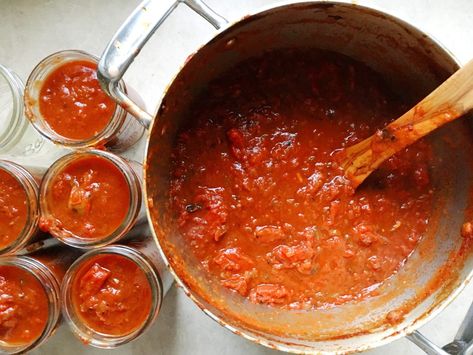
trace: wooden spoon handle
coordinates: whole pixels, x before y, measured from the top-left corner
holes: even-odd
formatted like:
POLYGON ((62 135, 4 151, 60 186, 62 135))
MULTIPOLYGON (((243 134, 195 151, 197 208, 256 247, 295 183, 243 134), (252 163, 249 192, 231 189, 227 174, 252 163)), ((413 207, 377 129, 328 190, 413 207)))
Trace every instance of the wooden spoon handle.
POLYGON ((437 128, 467 113, 473 109, 473 59, 430 94, 402 116, 368 138, 356 144, 345 149, 341 154, 341 167, 345 170, 345 175, 352 183, 354 188, 361 184, 381 163, 396 153, 437 128))

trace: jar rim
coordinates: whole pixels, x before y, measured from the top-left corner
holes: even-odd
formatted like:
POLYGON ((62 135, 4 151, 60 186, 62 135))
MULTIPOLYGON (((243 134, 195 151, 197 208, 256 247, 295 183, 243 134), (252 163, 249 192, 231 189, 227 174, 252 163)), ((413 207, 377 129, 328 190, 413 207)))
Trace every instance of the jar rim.
POLYGON ((22 117, 24 112, 23 101, 24 84, 17 74, 5 66, 0 64, 0 79, 3 79, 9 88, 11 95, 11 116, 7 118, 8 123, 4 132, 0 132, 0 150, 7 147, 14 142, 21 132, 22 126, 26 126, 26 121, 22 121, 22 117))
MULTIPOLYGON (((64 50, 53 53, 42 59, 35 67, 30 74, 27 80, 24 91, 23 99, 26 116, 33 126, 42 136, 55 143, 70 148, 85 148, 98 146, 102 146, 114 138, 115 134, 120 130, 126 119, 127 113, 121 106, 114 102, 115 108, 109 122, 102 131, 91 137, 86 139, 72 139, 59 134, 51 128, 39 110, 38 98, 40 89, 37 88, 37 83, 45 79, 57 68, 66 63, 77 60, 86 60, 98 64, 99 58, 96 56, 81 50, 72 49, 68 50, 64 50)), ((128 92, 124 80, 120 80, 119 85, 124 92, 128 92)))
POLYGON ((78 248, 87 249, 101 247, 112 243, 120 239, 131 230, 138 218, 142 203, 142 194, 140 180, 130 164, 123 158, 112 153, 95 149, 86 149, 70 153, 56 160, 49 168, 44 175, 40 186, 39 195, 39 202, 42 220, 46 221, 51 219, 54 220, 54 216, 50 210, 48 200, 48 192, 57 175, 67 167, 72 162, 88 157, 99 157, 104 159, 111 163, 118 169, 125 179, 129 188, 130 200, 130 204, 127 213, 122 222, 113 232, 106 236, 98 238, 85 238, 75 234, 62 228, 53 228, 48 230, 50 234, 67 245, 78 248))
POLYGON ((61 289, 62 311, 65 320, 76 337, 82 341, 94 347, 105 349, 112 349, 129 342, 135 339, 142 334, 152 325, 158 314, 163 300, 163 286, 158 272, 151 261, 141 252, 125 245, 112 245, 91 250, 79 257, 69 268, 64 278, 61 289), (148 315, 146 319, 138 328, 127 334, 123 335, 111 335, 102 333, 93 329, 84 322, 82 322, 80 317, 77 313, 72 300, 72 287, 74 279, 85 262, 98 256, 111 254, 122 256, 127 258, 133 262, 144 272, 151 290, 151 307, 148 315))

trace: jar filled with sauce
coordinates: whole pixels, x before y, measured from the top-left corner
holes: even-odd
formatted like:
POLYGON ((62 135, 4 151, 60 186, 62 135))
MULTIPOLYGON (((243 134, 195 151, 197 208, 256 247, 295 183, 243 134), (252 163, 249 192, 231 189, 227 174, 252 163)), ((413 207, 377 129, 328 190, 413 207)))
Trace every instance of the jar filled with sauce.
MULTIPOLYGON (((122 151, 130 147, 140 139, 144 132, 144 128, 137 120, 118 105, 101 89, 97 76, 98 58, 83 51, 68 50, 52 54, 40 62, 31 73, 27 81, 25 89, 24 100, 26 115, 37 130, 45 137, 57 144, 71 148, 98 147, 105 147, 117 151, 122 151)), ((121 82, 122 90, 127 91, 125 83, 121 82)), ((138 96, 133 91, 131 96, 138 96)), ((140 102, 139 97, 133 97, 140 102)))
POLYGON ((38 225, 40 216, 38 199, 39 191, 38 183, 40 182, 41 171, 30 172, 21 166, 9 161, 4 160, 0 160, 0 255, 2 255, 14 253, 23 248, 38 237, 38 225))
POLYGON ((113 245, 89 251, 81 257, 71 266, 66 275, 62 287, 63 311, 64 317, 75 336, 85 343, 98 348, 114 348, 134 340, 148 329, 156 319, 164 296, 172 281, 168 272, 162 268, 163 262, 133 247, 124 245, 113 245))
POLYGON ((141 190, 141 165, 135 162, 126 160, 111 153, 98 150, 88 150, 67 155, 59 159, 50 167, 43 178, 40 190, 40 203, 41 215, 40 228, 68 245, 81 248, 93 248, 110 244, 124 237, 137 221, 144 219, 141 190))
POLYGON ((0 353, 15 354, 27 352, 41 345, 53 334, 59 323, 61 312, 60 287, 63 278, 68 267, 78 255, 78 251, 70 248, 56 246, 37 251, 31 254, 19 256, 5 256, 0 258, 0 314, 0 353))

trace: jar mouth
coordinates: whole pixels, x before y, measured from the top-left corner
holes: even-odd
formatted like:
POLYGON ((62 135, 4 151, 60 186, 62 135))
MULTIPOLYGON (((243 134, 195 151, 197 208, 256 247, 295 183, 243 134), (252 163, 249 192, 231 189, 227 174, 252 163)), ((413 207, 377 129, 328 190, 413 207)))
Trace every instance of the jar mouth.
POLYGON ((163 297, 163 289, 160 277, 158 272, 150 261, 140 252, 130 247, 122 245, 114 245, 92 250, 81 256, 71 265, 64 278, 61 289, 62 307, 64 318, 75 336, 83 342, 95 347, 105 349, 112 349, 129 342, 135 339, 151 326, 157 316, 161 306, 163 297), (151 307, 148 315, 142 324, 127 334, 117 335, 105 334, 94 329, 86 323, 78 313, 72 295, 74 281, 85 264, 92 259, 104 255, 116 255, 128 258, 138 266, 144 273, 151 290, 151 307))
POLYGON ((41 215, 41 223, 50 234, 64 243, 73 247, 87 249, 101 247, 112 243, 122 238, 125 234, 129 232, 134 225, 138 217, 142 202, 141 185, 138 177, 126 160, 111 153, 104 151, 92 149, 88 149, 69 154, 59 159, 49 168, 44 176, 41 184, 39 196, 41 215), (127 183, 130 200, 129 208, 121 224, 112 232, 108 235, 94 238, 81 236, 74 233, 62 226, 57 225, 55 216, 51 210, 49 200, 49 192, 55 180, 56 176, 64 170, 71 163, 88 157, 98 157, 103 158, 114 165, 122 175, 127 183))
POLYGON ((10 266, 19 268, 31 275, 38 281, 42 288, 47 299, 48 307, 48 316, 41 334, 37 337, 26 343, 19 344, 17 343, 14 344, 0 341, 0 351, 9 354, 20 354, 32 350, 43 343, 49 337, 56 327, 58 323, 60 315, 60 285, 48 268, 40 262, 32 258, 25 256, 8 256, 0 258, 0 266, 10 266))
POLYGON ((22 132, 22 128, 26 126, 27 122, 22 120, 23 112, 23 94, 24 86, 20 78, 6 67, 0 64, 0 110, 4 113, 9 112, 8 117, 0 117, 6 123, 0 132, 0 151, 15 143, 16 140, 22 132))
MULTIPOLYGON (((73 139, 61 135, 51 128, 44 116, 41 113, 39 107, 39 98, 42 84, 54 70, 66 63, 78 60, 84 60, 98 64, 99 58, 86 52, 79 50, 64 50, 52 54, 42 60, 33 70, 28 77, 24 91, 24 104, 25 112, 27 117, 34 127, 41 135, 57 144, 71 148, 84 148, 98 146, 103 146, 112 139, 124 124, 127 113, 121 106, 115 103, 115 108, 109 122, 102 131, 86 139, 73 139)), ((124 82, 120 80, 119 85, 121 89, 127 92, 124 82)))
POLYGON ((0 160, 0 169, 6 172, 16 180, 25 193, 26 199, 26 222, 22 229, 19 233, 11 242, 0 248, 0 255, 10 254, 19 250, 27 245, 32 239, 38 231, 39 220, 40 216, 38 200, 39 194, 39 188, 33 176, 24 168, 12 162, 4 160, 0 160))

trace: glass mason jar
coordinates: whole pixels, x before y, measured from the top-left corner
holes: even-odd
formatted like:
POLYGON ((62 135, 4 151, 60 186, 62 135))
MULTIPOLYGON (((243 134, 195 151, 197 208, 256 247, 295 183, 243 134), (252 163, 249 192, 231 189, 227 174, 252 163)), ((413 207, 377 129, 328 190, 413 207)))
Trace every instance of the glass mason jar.
POLYGON ((154 241, 148 222, 142 223, 134 227, 128 235, 130 239, 127 238, 125 242, 127 246, 138 251, 147 257, 153 264, 160 276, 164 295, 166 295, 174 281, 174 279, 162 257, 155 241, 154 241))
MULTIPOLYGON (((24 103, 26 115, 35 128, 45 137, 57 144, 70 148, 102 147, 104 146, 113 151, 123 151, 135 144, 142 136, 144 132, 144 128, 136 119, 120 106, 116 104, 113 114, 105 128, 94 136, 86 139, 73 139, 65 137, 59 134, 52 129, 43 115, 40 110, 40 94, 44 82, 52 72, 65 63, 77 61, 85 61, 98 64, 98 58, 85 52, 77 50, 66 50, 52 54, 41 61, 32 71, 27 81, 24 94, 24 103)), ((142 103, 142 101, 133 90, 130 94, 138 101, 142 103)), ((128 90, 125 84, 122 80, 120 84, 125 93, 128 90)))
MULTIPOLYGON (((136 223, 145 219, 145 213, 141 190, 142 174, 141 164, 120 157, 109 152, 92 149, 90 150, 84 150, 69 154, 58 159, 46 172, 42 180, 39 199, 41 215, 40 226, 42 230, 49 233, 62 242, 71 246, 86 249, 96 248, 116 242, 125 236, 132 228, 136 223), (57 177, 70 166, 80 161, 92 157, 96 157, 101 158, 113 165, 124 178, 129 192, 129 206, 126 214, 119 226, 107 235, 98 237, 93 237, 76 234, 72 232, 58 220, 52 211, 52 203, 50 200, 50 194, 54 192, 54 186, 57 177)), ((109 203, 112 207, 114 203, 113 195, 109 203)), ((70 196, 64 196, 65 200, 72 198, 72 190, 70 196)))
MULTIPOLYGON (((9 161, 4 160, 0 160, 0 169, 9 174, 19 185, 25 194, 26 202, 26 220, 24 226, 16 237, 3 245, 0 245, 0 255, 15 253, 23 248, 30 243, 36 240, 39 236, 38 224, 40 216, 38 199, 39 193, 39 185, 43 171, 40 169, 32 169, 31 173, 21 166, 9 161)), ((2 208, 8 209, 8 206, 0 205, 0 213, 3 213, 2 208)), ((2 199, 3 196, 0 196, 0 201, 3 205, 5 203, 2 199)))
POLYGON ((34 157, 36 162, 39 157, 47 156, 54 148, 53 144, 48 142, 39 134, 29 122, 24 115, 23 96, 24 85, 20 78, 13 72, 0 64, 0 157, 5 157, 9 158, 13 157, 30 158, 34 157))
MULTIPOLYGON (((132 341, 145 332, 153 323, 158 315, 164 295, 169 287, 169 273, 165 270, 160 268, 160 264, 139 250, 125 245, 112 245, 87 252, 72 265, 65 276, 61 292, 63 303, 63 314, 66 321, 74 335, 86 344, 100 348, 111 349, 132 341), (76 303, 77 295, 73 295, 79 290, 74 285, 85 277, 89 280, 89 272, 86 272, 97 261, 111 256, 125 257, 142 271, 151 292, 149 309, 140 323, 127 333, 115 334, 107 334, 102 330, 94 329, 82 314, 83 308, 76 303)), ((107 326, 113 328, 112 319, 118 322, 115 317, 110 315, 115 305, 107 298, 107 326)), ((148 301, 142 296, 139 301, 143 308, 148 301)), ((120 302, 121 312, 125 306, 125 302, 120 302)), ((120 278, 117 274, 114 279, 120 278)), ((80 290, 85 289, 81 286, 80 290)))
MULTIPOLYGON (((3 333, 0 339, 0 352, 6 354, 15 354, 28 352, 44 343, 54 332, 59 324, 61 312, 60 285, 67 269, 74 259, 78 258, 78 251, 62 246, 42 249, 29 255, 15 256, 5 256, 0 258, 0 276, 4 280, 0 287, 3 296, 0 300, 0 305, 5 302, 7 307, 12 305, 17 297, 20 299, 14 310, 9 315, 9 319, 3 322, 2 327, 4 329, 9 327, 13 337, 19 334, 15 334, 16 327, 30 327, 28 335, 33 331, 33 325, 37 326, 38 336, 34 336, 29 339, 16 340, 8 339, 7 332, 3 333), (21 286, 15 285, 15 278, 20 278, 21 286), (27 307, 21 311, 17 310, 22 307, 27 307), (31 317, 26 321, 25 316, 31 317), (10 293, 9 297, 5 296, 10 293)), ((26 333, 21 332, 22 336, 26 333)))

